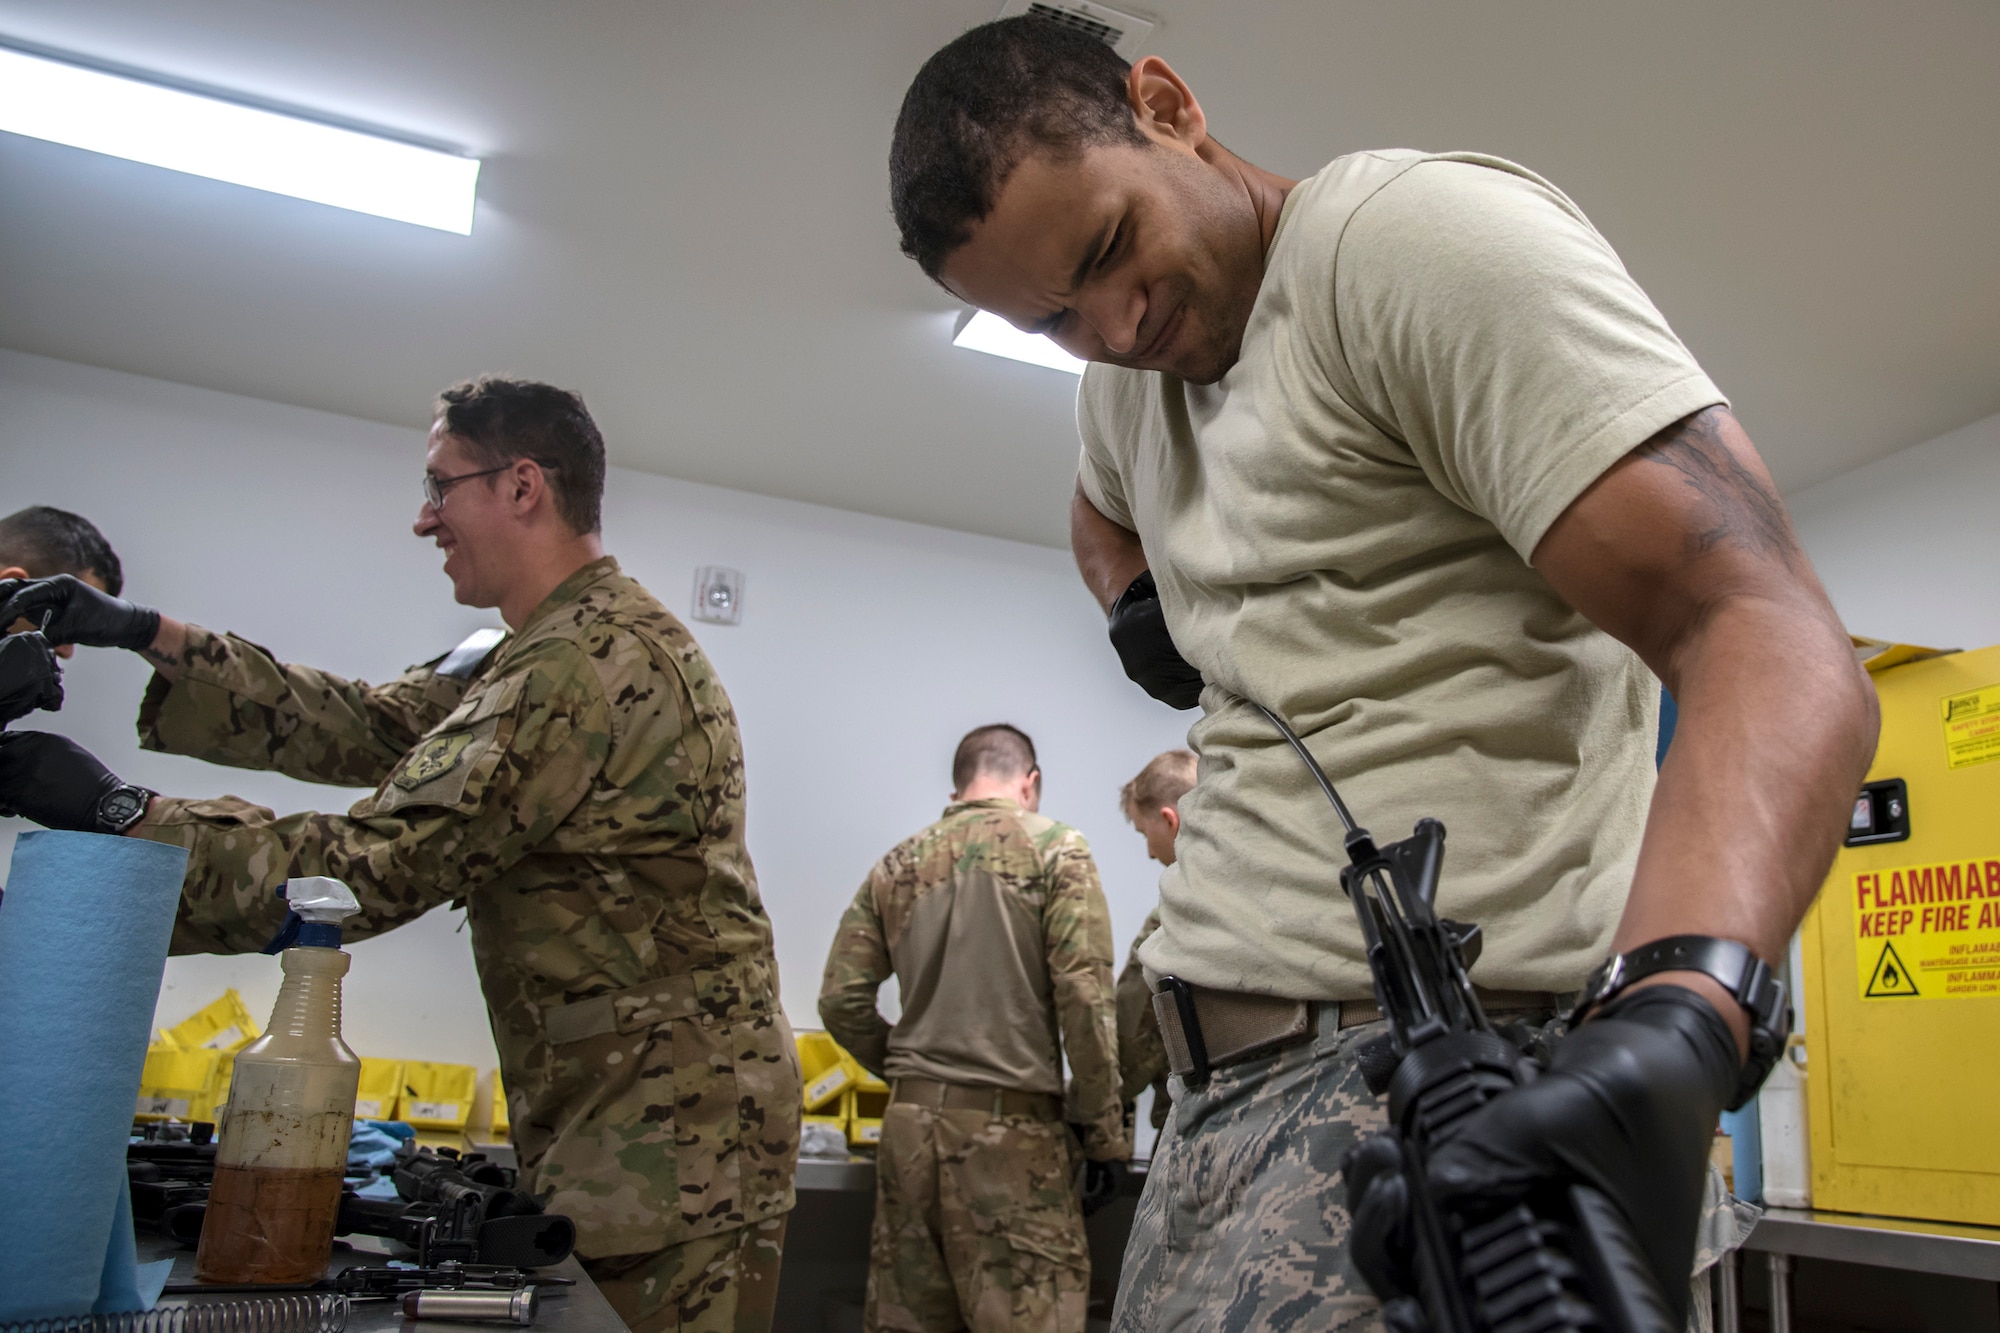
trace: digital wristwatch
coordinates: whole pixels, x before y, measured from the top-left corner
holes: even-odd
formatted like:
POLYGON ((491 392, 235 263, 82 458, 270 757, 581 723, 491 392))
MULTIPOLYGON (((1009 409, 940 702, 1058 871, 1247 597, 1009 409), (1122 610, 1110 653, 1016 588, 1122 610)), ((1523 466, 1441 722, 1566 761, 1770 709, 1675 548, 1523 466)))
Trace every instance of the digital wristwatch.
POLYGON ((158 793, 130 784, 120 784, 107 792, 99 799, 95 814, 97 832, 108 834, 123 834, 144 817, 151 800, 158 793))

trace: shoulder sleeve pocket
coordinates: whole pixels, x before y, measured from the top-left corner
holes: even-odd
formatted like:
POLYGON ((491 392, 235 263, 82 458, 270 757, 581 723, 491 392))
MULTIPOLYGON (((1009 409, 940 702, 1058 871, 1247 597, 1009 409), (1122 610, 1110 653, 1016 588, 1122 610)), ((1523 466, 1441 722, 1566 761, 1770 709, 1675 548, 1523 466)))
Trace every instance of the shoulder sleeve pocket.
POLYGON ((438 726, 419 740, 403 757, 372 799, 368 813, 383 814, 412 806, 439 807, 468 812, 478 807, 512 741, 515 728, 514 705, 519 696, 519 682, 505 681, 469 697, 438 726))

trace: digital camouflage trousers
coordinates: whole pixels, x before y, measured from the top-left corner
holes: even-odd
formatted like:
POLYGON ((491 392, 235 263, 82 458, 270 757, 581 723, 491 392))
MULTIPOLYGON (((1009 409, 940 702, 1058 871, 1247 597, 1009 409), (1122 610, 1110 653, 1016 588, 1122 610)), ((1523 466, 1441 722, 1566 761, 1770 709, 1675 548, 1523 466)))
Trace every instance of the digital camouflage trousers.
POLYGON ((1074 1178, 1082 1155, 1063 1124, 969 1110, 939 1110, 898 1102, 887 1109, 878 1156, 878 1179, 866 1308, 866 1328, 901 1333, 1000 1333, 1005 1330, 1081 1333, 1085 1327, 1090 1260, 1074 1178))
MULTIPOLYGON (((1379 1305, 1348 1258, 1349 1220, 1340 1163, 1354 1142, 1387 1126, 1386 1105, 1367 1089, 1356 1059, 1357 1046, 1387 1029, 1381 1021, 1338 1030, 1335 1006, 1327 1005, 1314 1039, 1216 1070, 1200 1091, 1177 1086, 1168 1124, 1158 1141, 1125 1256, 1114 1319, 1115 1333, 1167 1333, 1176 1329, 1242 1333, 1308 1329, 1358 1333, 1380 1329, 1379 1305)), ((1690 1330, 1706 1333, 1709 1297, 1707 1269, 1746 1237, 1758 1211, 1731 1198, 1711 1166, 1697 1260, 1690 1330)), ((1489 1017, 1542 1026, 1545 1038, 1558 1039, 1561 1027, 1548 1013, 1510 1012, 1489 1017)))
POLYGON ((769 1333, 773 1323, 787 1214, 701 1237, 658 1251, 583 1261, 587 1272, 632 1333, 769 1333))
POLYGON ((1316 1038, 1217 1069, 1199 1091, 1175 1085, 1172 1113, 1157 1143, 1127 1249, 1113 1322, 1118 1333, 1163 1333, 1167 1330, 1359 1330, 1379 1327, 1379 1305, 1347 1258, 1349 1226, 1339 1165, 1345 1152, 1360 1138, 1386 1127, 1386 1108, 1366 1087, 1353 1054, 1358 1044, 1386 1028, 1381 1022, 1336 1030, 1337 1006, 1326 1005, 1316 1038))

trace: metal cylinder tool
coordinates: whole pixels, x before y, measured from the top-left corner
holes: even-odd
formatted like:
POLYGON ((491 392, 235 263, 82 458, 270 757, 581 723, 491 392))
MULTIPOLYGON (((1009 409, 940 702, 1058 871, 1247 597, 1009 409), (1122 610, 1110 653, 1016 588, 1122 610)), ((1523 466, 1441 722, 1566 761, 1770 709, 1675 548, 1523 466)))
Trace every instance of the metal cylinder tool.
POLYGON ((436 1290, 409 1292, 402 1297, 402 1311, 406 1319, 439 1319, 509 1323, 520 1326, 533 1325, 538 1313, 539 1297, 535 1288, 530 1286, 513 1291, 436 1290))

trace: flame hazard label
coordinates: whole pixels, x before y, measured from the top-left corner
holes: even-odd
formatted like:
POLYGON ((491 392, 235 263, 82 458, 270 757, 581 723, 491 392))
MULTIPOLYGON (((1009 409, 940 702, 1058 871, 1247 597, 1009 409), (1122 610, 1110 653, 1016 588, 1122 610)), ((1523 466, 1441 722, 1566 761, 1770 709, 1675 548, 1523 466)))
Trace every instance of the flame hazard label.
POLYGON ((2000 856, 1855 873, 1853 880, 1858 981, 1863 1000, 2000 998, 2000 856))

